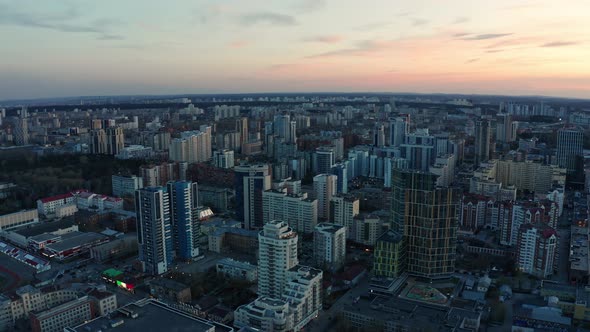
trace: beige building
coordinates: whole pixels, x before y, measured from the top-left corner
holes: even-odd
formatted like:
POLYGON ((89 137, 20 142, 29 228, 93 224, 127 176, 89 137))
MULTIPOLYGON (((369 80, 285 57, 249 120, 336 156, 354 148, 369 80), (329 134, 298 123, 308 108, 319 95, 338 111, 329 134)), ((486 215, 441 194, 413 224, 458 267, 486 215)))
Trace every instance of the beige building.
POLYGON ((34 209, 30 210, 25 210, 21 211, 0 216, 0 230, 4 230, 20 226, 38 223, 39 219, 38 210, 34 209))
POLYGON ((338 195, 332 197, 330 202, 331 218, 330 222, 346 227, 346 238, 351 240, 352 236, 354 227, 354 218, 359 214, 360 210, 360 203, 359 199, 353 196, 345 195, 338 195))
POLYGON ((308 198, 307 193, 295 194, 288 194, 286 188, 282 190, 268 190, 263 193, 263 222, 265 224, 273 220, 282 220, 286 222, 298 232, 307 233, 312 233, 317 223, 318 217, 318 200, 308 198))

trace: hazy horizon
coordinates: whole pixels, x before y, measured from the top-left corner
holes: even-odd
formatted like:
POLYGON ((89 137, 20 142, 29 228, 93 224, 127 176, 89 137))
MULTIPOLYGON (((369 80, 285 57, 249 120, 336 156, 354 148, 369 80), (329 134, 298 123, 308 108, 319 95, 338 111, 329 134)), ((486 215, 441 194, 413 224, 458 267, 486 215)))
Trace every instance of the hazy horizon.
POLYGON ((48 2, 0 0, 0 59, 0 100, 132 95, 278 93, 312 93, 318 91, 340 93, 385 93, 466 94, 590 98, 590 23, 587 19, 590 3, 580 0, 561 3, 550 1, 498 1, 490 3, 455 0, 442 3, 435 1, 394 2, 382 0, 360 4, 356 1, 291 0, 272 3, 261 1, 178 1, 167 3, 147 3, 136 1, 78 1, 48 2))

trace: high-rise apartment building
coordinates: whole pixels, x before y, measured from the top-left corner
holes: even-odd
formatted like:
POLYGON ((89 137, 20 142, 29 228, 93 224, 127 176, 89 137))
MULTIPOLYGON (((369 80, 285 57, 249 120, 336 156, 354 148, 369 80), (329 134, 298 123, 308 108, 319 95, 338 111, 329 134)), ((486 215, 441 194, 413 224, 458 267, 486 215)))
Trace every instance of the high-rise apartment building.
POLYGON ((517 254, 516 262, 519 270, 525 273, 534 275, 540 278, 546 278, 552 275, 556 269, 558 258, 558 241, 557 232, 546 224, 525 224, 521 226, 518 233, 517 254))
POLYGON ((346 161, 344 162, 338 163, 333 165, 331 169, 331 174, 336 175, 337 177, 337 193, 341 193, 344 194, 348 193, 348 170, 347 165, 350 162, 346 161))
POLYGON ((392 195, 391 212, 392 230, 403 235, 403 248, 406 259, 407 272, 417 276, 433 279, 447 277, 454 272, 458 222, 458 210, 459 198, 456 189, 436 187, 436 175, 415 171, 399 170, 393 174, 392 185, 392 195))
POLYGON ((512 115, 507 113, 497 113, 496 134, 496 140, 507 143, 514 142, 516 139, 516 132, 518 123, 512 121, 512 115))
POLYGON ((346 228, 347 227, 331 223, 321 223, 316 226, 313 234, 314 248, 314 260, 318 267, 325 268, 335 271, 342 267, 345 263, 346 249, 346 228))
POLYGON ((121 175, 112 175, 112 192, 114 197, 133 196, 137 189, 143 188, 143 179, 134 175, 127 176, 121 175))
POLYGON ((373 146, 377 147, 381 147, 385 146, 385 134, 384 125, 379 123, 378 123, 374 125, 373 134, 373 146))
POLYGON ((239 142, 240 152, 241 150, 241 146, 249 141, 249 129, 248 118, 246 117, 243 117, 236 119, 236 132, 239 133, 239 142))
POLYGON ((137 219, 137 231, 139 250, 139 259, 142 263, 145 272, 155 275, 165 273, 175 257, 182 260, 189 260, 199 255, 200 220, 198 214, 198 184, 186 181, 170 181, 166 187, 150 187, 138 189, 135 194, 135 199, 137 219))
POLYGON ((244 223, 244 229, 258 229, 262 228, 264 222, 263 213, 263 192, 267 190, 271 189, 271 177, 268 164, 259 164, 255 165, 241 165, 235 167, 234 186, 236 194, 235 193, 236 218, 244 223))
POLYGON ((298 247, 298 235, 286 222, 275 220, 264 225, 258 236, 259 246, 258 271, 258 296, 265 296, 280 299, 285 289, 287 282, 288 270, 298 265, 297 249, 298 247))
POLYGON ((584 136, 583 132, 573 129, 564 128, 558 131, 557 146, 557 162, 560 167, 567 169, 568 173, 570 173, 576 170, 576 158, 583 155, 583 144, 584 136))
POLYGON ((337 176, 329 174, 318 174, 313 179, 314 192, 318 201, 318 217, 321 219, 330 220, 330 202, 333 196, 336 195, 337 185, 337 176))
POLYGON ((265 224, 273 220, 282 220, 288 223, 295 231, 308 234, 312 233, 317 223, 318 217, 318 200, 308 198, 307 193, 288 193, 286 188, 279 190, 268 190, 263 192, 263 222, 265 224))
POLYGON ((488 161, 490 156, 491 138, 491 129, 490 120, 481 119, 475 122, 475 154, 474 159, 475 165, 478 165, 482 162, 488 161))
POLYGON ((331 218, 330 221, 338 225, 345 226, 346 238, 351 239, 353 227, 354 227, 354 219, 360 212, 360 203, 359 199, 351 195, 336 195, 331 198, 330 203, 330 214, 331 218))
POLYGON ((212 156, 211 147, 211 127, 203 125, 198 131, 190 131, 182 132, 180 138, 173 139, 169 151, 169 156, 170 160, 192 163, 203 162, 210 160, 212 156))
POLYGON ((13 119, 13 123, 14 127, 13 126, 14 141, 15 145, 25 145, 29 144, 29 139, 28 120, 26 117, 20 116, 13 119))
POLYGON ((123 128, 119 127, 110 127, 106 129, 107 143, 107 154, 112 155, 117 155, 124 147, 124 133, 123 128))
POLYGON ((296 143, 296 121, 291 121, 290 114, 280 114, 274 116, 274 135, 275 135, 282 139, 287 143, 296 143))
POLYGON ((310 321, 317 316, 322 307, 322 293, 321 288, 323 274, 321 270, 305 266, 298 265, 297 253, 298 249, 298 234, 292 230, 286 222, 276 220, 265 224, 263 229, 258 236, 259 248, 258 271, 258 292, 259 298, 249 304, 240 306, 235 312, 234 326, 241 328, 254 328, 260 331, 268 332, 283 331, 300 331, 310 321))
POLYGON ((118 127, 109 127, 105 129, 101 129, 93 130, 90 135, 90 152, 93 154, 103 154, 114 155, 118 154, 124 147, 124 132, 122 128, 118 127))
POLYGON ((409 117, 397 117, 390 120, 390 138, 389 142, 390 146, 397 147, 401 146, 405 141, 405 137, 407 133, 409 133, 409 117))
POLYGON ((317 147, 314 156, 314 160, 313 169, 314 173, 318 174, 331 173, 331 169, 335 162, 334 147, 328 146, 317 147))
POLYGON ((435 149, 435 137, 429 134, 429 130, 426 128, 421 128, 412 133, 406 134, 405 141, 401 146, 402 154, 405 159, 407 159, 410 168, 427 172, 430 166, 435 160, 436 156, 435 149))
POLYGON ((144 272, 154 275, 159 275, 168 271, 169 264, 171 264, 174 257, 173 239, 170 210, 169 196, 166 187, 148 187, 137 190, 135 194, 135 201, 137 218, 137 231, 139 250, 139 259, 142 263, 144 272))
POLYGON ((394 278, 400 276, 405 268, 405 253, 403 249, 403 242, 402 235, 392 230, 388 230, 377 239, 374 249, 374 272, 376 276, 381 277, 394 278))
POLYGON ((198 185, 196 182, 182 181, 170 181, 167 185, 167 191, 169 195, 170 212, 173 240, 176 257, 183 260, 190 260, 199 256, 199 251, 200 223, 198 209, 199 205, 198 192, 198 185))
POLYGON ((214 164, 216 167, 229 169, 234 167, 234 151, 229 149, 221 149, 223 150, 218 150, 214 151, 213 158, 214 164))

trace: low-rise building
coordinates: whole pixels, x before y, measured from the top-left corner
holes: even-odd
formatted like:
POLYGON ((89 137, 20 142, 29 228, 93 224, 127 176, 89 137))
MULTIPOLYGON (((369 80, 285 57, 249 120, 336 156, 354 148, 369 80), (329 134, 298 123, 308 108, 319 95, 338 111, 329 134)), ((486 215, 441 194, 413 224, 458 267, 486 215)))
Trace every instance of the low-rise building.
POLYGON ((247 262, 239 261, 229 258, 225 258, 218 261, 216 265, 216 270, 218 275, 222 275, 228 278, 248 281, 249 282, 255 282, 257 279, 257 266, 254 265, 247 262))
POLYGON ((46 245, 42 252, 42 254, 50 258, 62 260, 74 257, 88 252, 92 247, 109 241, 108 237, 98 233, 89 232, 85 233, 79 232, 71 232, 60 236, 59 241, 46 245))
POLYGON ((34 312, 30 313, 31 325, 31 330, 34 332, 60 332, 69 326, 74 326, 92 319, 96 316, 96 312, 91 300, 89 297, 85 296, 72 301, 70 301, 65 303, 44 311, 34 312))
POLYGON ((38 210, 34 209, 30 210, 25 210, 4 215, 0 216, 0 231, 2 231, 22 226, 35 224, 39 222, 38 210))
POLYGON ((157 298, 162 298, 173 303, 176 302, 187 303, 191 301, 191 291, 190 287, 180 282, 165 278, 156 278, 149 281, 150 293, 157 298))
POLYGON ((272 332, 290 331, 294 329, 294 315, 287 301, 278 299, 274 299, 267 297, 260 297, 252 302, 238 307, 234 313, 234 326, 239 329, 248 328, 256 329, 257 331, 272 332))
POLYGON ((227 227, 221 227, 208 236, 209 246, 209 250, 217 253, 234 252, 243 253, 255 256, 258 251, 258 232, 253 230, 246 230, 241 228, 227 227))
POLYGON ((129 176, 119 175, 112 175, 112 193, 114 197, 134 196, 135 190, 143 188, 143 178, 133 175, 129 176))
POLYGON ((138 253, 138 244, 136 235, 129 235, 121 238, 118 238, 106 243, 94 246, 90 248, 90 254, 91 258, 100 263, 111 260, 129 256, 138 253))
MULTIPOLYGON (((84 299, 82 302, 90 301, 91 308, 84 307, 83 310, 90 310, 99 315, 105 315, 117 309, 117 303, 116 294, 86 286, 81 289, 70 287, 64 288, 57 286, 49 286, 41 288, 36 288, 30 285, 27 285, 17 289, 16 291, 0 295, 0 330, 7 331, 11 330, 17 320, 26 318, 31 316, 32 328, 42 331, 51 331, 60 326, 56 321, 66 321, 77 318, 76 314, 62 316, 61 311, 74 310, 80 310, 78 299, 84 299)), ((63 327, 60 328, 59 331, 63 331, 63 327)))
POLYGON ((344 320, 347 327, 358 329, 389 331, 470 331, 474 332, 479 331, 481 318, 481 309, 475 305, 468 307, 449 307, 428 305, 393 297, 377 297, 371 301, 368 297, 362 297, 351 300, 350 304, 345 304, 339 314, 344 320))
POLYGON ((114 312, 107 316, 102 316, 92 320, 77 325, 73 325, 61 330, 65 332, 75 332, 104 331, 106 327, 110 331, 130 331, 134 332, 157 331, 182 331, 217 332, 233 332, 232 328, 222 324, 197 317, 153 299, 143 299, 120 308, 114 312))

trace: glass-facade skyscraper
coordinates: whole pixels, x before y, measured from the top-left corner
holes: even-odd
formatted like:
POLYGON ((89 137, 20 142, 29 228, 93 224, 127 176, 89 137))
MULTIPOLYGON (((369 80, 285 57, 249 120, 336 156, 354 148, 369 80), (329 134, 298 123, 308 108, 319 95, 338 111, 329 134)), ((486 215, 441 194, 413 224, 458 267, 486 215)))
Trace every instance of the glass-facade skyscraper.
POLYGON ((447 278, 454 272, 456 252, 459 194, 456 189, 445 187, 436 187, 436 176, 432 174, 423 172, 397 169, 394 173, 392 179, 392 189, 391 214, 392 230, 402 236, 401 256, 403 260, 402 265, 409 274, 430 279, 447 278))

